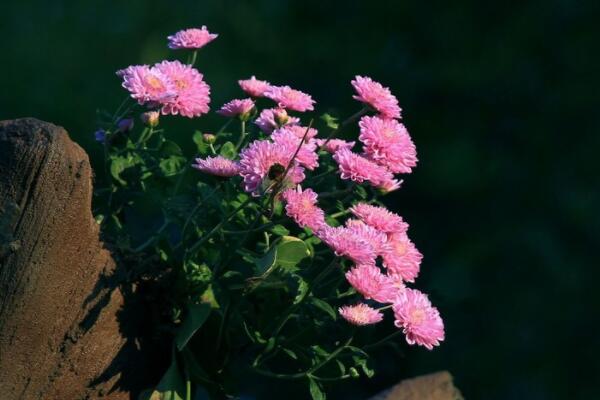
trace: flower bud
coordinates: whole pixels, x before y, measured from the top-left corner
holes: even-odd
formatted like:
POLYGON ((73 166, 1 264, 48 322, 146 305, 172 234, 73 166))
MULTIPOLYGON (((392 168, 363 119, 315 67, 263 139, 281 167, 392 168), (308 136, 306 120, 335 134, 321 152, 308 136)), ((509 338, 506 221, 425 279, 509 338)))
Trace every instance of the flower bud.
POLYGON ((118 131, 123 133, 127 133, 132 130, 134 126, 134 122, 133 118, 125 118, 120 120, 119 120, 117 124, 117 129, 118 131))
POLYGON ((94 134, 95 140, 100 143, 104 143, 106 139, 106 131, 102 129, 98 129, 94 134))
POLYGON ((202 135, 204 141, 209 144, 214 144, 216 140, 216 136, 214 134, 206 133, 202 135))
POLYGON ((160 113, 157 111, 149 111, 142 113, 140 116, 141 121, 147 126, 153 128, 157 126, 158 126, 160 113))
POLYGON ((273 111, 274 116, 277 123, 280 127, 284 125, 288 122, 289 118, 287 113, 285 109, 281 108, 280 108, 273 111))

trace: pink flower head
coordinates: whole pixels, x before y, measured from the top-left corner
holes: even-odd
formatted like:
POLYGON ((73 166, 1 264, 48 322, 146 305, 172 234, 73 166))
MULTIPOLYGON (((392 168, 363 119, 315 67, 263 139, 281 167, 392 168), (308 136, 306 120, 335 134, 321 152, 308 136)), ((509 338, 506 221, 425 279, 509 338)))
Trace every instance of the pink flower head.
POLYGON ((350 208, 351 213, 370 226, 382 232, 388 233, 401 232, 406 232, 408 228, 408 224, 403 221, 402 217, 390 211, 383 207, 375 206, 365 203, 358 203, 350 208))
POLYGON ((334 251, 337 256, 344 256, 358 264, 365 264, 374 265, 377 256, 375 250, 367 239, 352 231, 345 227, 334 227, 326 226, 317 232, 317 236, 334 251))
POLYGON ((393 277, 390 277, 382 273, 378 267, 373 265, 358 265, 344 274, 347 280, 357 291, 367 299, 371 299, 381 303, 392 303, 398 295, 405 287, 401 280, 393 277))
POLYGON ((171 49, 199 49, 218 37, 218 34, 212 34, 207 30, 206 26, 202 26, 201 29, 195 28, 178 31, 173 35, 168 36, 167 38, 169 42, 168 47, 171 49))
POLYGON ((168 101, 176 96, 176 91, 174 86, 170 79, 163 73, 159 69, 145 65, 135 65, 119 71, 117 73, 123 80, 122 86, 130 92, 132 98, 138 101, 139 104, 143 105, 149 102, 154 103, 160 103, 168 101))
POLYGON ((349 179, 356 182, 361 183, 368 180, 374 187, 383 187, 388 182, 393 181, 393 174, 384 167, 377 164, 357 154, 346 148, 340 148, 333 156, 334 160, 338 163, 341 179, 349 179))
POLYGON ((217 113, 223 116, 230 117, 236 117, 238 116, 243 119, 249 115, 255 105, 252 99, 247 98, 245 99, 235 99, 223 105, 217 113))
POLYGON ((403 124, 394 119, 385 119, 375 116, 363 116, 359 123, 360 129, 359 139, 364 145, 364 151, 367 157, 379 164, 385 166, 393 173, 410 173, 412 168, 417 164, 416 148, 403 124))
POLYGON ((338 311, 343 318, 351 324, 361 326, 373 324, 380 322, 383 318, 383 314, 379 311, 365 304, 362 303, 351 306, 344 306, 339 308, 338 311))
POLYGON ((423 256, 404 232, 393 233, 388 235, 388 246, 386 251, 382 255, 384 268, 387 268, 389 274, 393 274, 401 276, 406 281, 413 282, 418 275, 420 270, 420 266, 423 256))
POLYGON ((249 79, 243 80, 239 80, 238 83, 243 91, 249 95, 253 97, 263 97, 266 91, 270 89, 271 85, 268 81, 258 80, 253 76, 249 79))
POLYGON ((171 114, 175 115, 179 114, 183 116, 191 118, 199 116, 209 111, 210 93, 210 88, 207 83, 203 80, 203 75, 191 66, 183 64, 178 61, 164 61, 155 65, 155 68, 165 75, 173 84, 176 92, 175 98, 163 104, 162 111, 163 115, 171 114))
POLYGON ((224 177, 231 177, 239 174, 240 168, 237 162, 228 159, 221 156, 216 156, 214 157, 207 157, 206 159, 196 158, 194 163, 192 167, 206 173, 213 175, 224 177))
POLYGON ((288 86, 271 86, 271 88, 264 93, 264 96, 278 103, 279 107, 301 112, 314 110, 313 105, 315 102, 310 95, 297 90, 293 89, 288 86))
POLYGON ((293 125, 287 126, 288 129, 294 133, 297 137, 301 139, 304 138, 307 140, 312 139, 316 137, 318 133, 318 130, 313 128, 309 128, 295 124, 293 125))
POLYGON ((373 248, 376 254, 376 255, 380 255, 387 250, 387 235, 383 232, 379 231, 371 226, 370 226, 359 220, 350 219, 346 221, 346 226, 349 231, 359 236, 367 241, 373 248))
POLYGON ((263 184, 266 181, 270 181, 284 179, 285 181, 295 185, 300 183, 305 178, 304 169, 295 162, 293 163, 286 176, 282 176, 291 161, 296 149, 286 145, 278 145, 267 140, 256 140, 250 144, 240 152, 240 174, 244 180, 244 189, 256 196, 260 195, 261 190, 267 189, 263 184))
POLYGON ((286 214, 293 219, 299 226, 308 228, 316 232, 325 225, 324 215, 324 211, 317 206, 317 194, 310 188, 302 190, 303 189, 299 186, 295 189, 288 189, 282 193, 282 197, 287 204, 286 207, 286 214))
POLYGON ((393 305, 393 309, 395 317, 395 324, 398 328, 402 328, 407 341, 410 345, 419 344, 432 351, 434 346, 438 346, 440 342, 445 339, 444 325, 437 308, 433 307, 426 295, 415 289, 407 289, 400 293, 393 305))
POLYGON ((295 153, 299 146, 300 147, 296 155, 296 162, 310 170, 312 170, 318 166, 318 156, 316 150, 317 146, 314 140, 309 140, 302 143, 302 139, 297 137, 293 132, 286 127, 284 127, 276 130, 272 133, 271 138, 276 145, 282 146, 288 148, 293 148, 295 153))
POLYGON ((386 118, 401 118, 401 109, 395 96, 391 94, 389 88, 383 86, 379 83, 372 80, 371 78, 367 77, 356 76, 351 82, 357 94, 353 96, 353 98, 370 106, 376 110, 386 118))
POLYGON ((281 108, 271 108, 262 110, 258 118, 255 119, 254 123, 265 133, 270 134, 276 129, 280 127, 285 126, 295 125, 300 122, 299 118, 288 116, 286 110, 281 108))
POLYGON ((353 148, 356 142, 354 141, 351 142, 339 139, 331 139, 328 141, 325 139, 317 139, 317 144, 319 147, 332 154, 343 148, 350 150, 353 148))

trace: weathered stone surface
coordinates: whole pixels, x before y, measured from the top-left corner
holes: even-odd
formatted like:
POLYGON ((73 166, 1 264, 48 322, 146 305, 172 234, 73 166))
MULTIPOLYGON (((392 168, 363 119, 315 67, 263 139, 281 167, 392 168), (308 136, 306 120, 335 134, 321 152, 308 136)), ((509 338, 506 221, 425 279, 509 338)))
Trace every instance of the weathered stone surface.
POLYGON ((454 386, 452 377, 448 372, 444 371, 436 373, 405 380, 393 387, 385 391, 370 399, 371 400, 464 400, 459 390, 454 386))
MULTIPOLYGON (((115 263, 99 239, 99 230, 91 214, 92 173, 87 154, 71 140, 63 128, 31 118, 0 122, 0 391, 2 399, 13 400, 46 399, 91 399, 103 396, 113 399, 130 399, 129 388, 123 388, 122 375, 124 364, 135 362, 135 357, 125 357, 126 350, 132 346, 123 329, 122 313, 126 302, 113 274, 115 263)), ((142 366, 138 373, 144 375, 142 366)))

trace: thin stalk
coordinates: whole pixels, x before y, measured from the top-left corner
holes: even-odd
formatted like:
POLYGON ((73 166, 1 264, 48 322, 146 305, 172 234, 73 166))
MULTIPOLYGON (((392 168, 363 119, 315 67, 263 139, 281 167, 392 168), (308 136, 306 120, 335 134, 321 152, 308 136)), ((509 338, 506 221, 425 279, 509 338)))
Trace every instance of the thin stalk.
POLYGON ((235 151, 237 152, 242 145, 247 135, 246 128, 246 121, 242 120, 241 121, 241 132, 237 143, 235 147, 235 151))
POLYGON ((352 115, 342 122, 337 128, 332 131, 320 148, 323 149, 331 139, 332 139, 346 126, 355 121, 359 118, 364 115, 369 111, 369 107, 364 107, 364 108, 360 110, 356 113, 352 115))
POLYGON ((399 336, 404 333, 400 330, 397 331, 372 344, 367 345, 363 346, 363 349, 366 350, 378 347, 388 342, 398 336, 399 336))

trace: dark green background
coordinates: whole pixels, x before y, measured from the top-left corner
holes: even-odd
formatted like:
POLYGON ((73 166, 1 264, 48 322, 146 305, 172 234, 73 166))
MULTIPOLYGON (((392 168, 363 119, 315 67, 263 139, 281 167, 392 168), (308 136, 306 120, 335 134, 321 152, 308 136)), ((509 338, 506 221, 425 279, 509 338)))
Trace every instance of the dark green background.
MULTIPOLYGON (((165 36, 179 29, 205 24, 221 37, 200 52, 199 66, 213 90, 213 109, 240 93, 234 81, 254 74, 278 84, 286 83, 313 94, 321 110, 347 116, 358 109, 348 82, 354 74, 365 74, 390 86, 400 100, 407 125, 419 149, 420 166, 406 178, 404 188, 387 199, 410 223, 413 239, 425 255, 418 287, 430 293, 446 320, 447 342, 432 352, 413 347, 404 358, 382 357, 377 360, 382 373, 370 383, 362 382, 351 390, 357 399, 405 376, 448 369, 468 399, 597 399, 599 303, 597 294, 600 222, 596 211, 599 200, 598 71, 598 2, 556 1, 483 2, 479 1, 223 1, 115 1, 17 0, 3 2, 0 28, 0 119, 33 116, 63 125, 90 154, 97 167, 99 148, 93 141, 96 108, 115 109, 124 94, 113 71, 134 63, 155 61, 175 55, 167 50, 165 36)), ((214 130, 223 119, 213 116, 188 122, 173 121, 178 128, 170 132, 188 145, 194 128, 214 130)), ((353 397, 341 387, 337 398, 353 397)))

